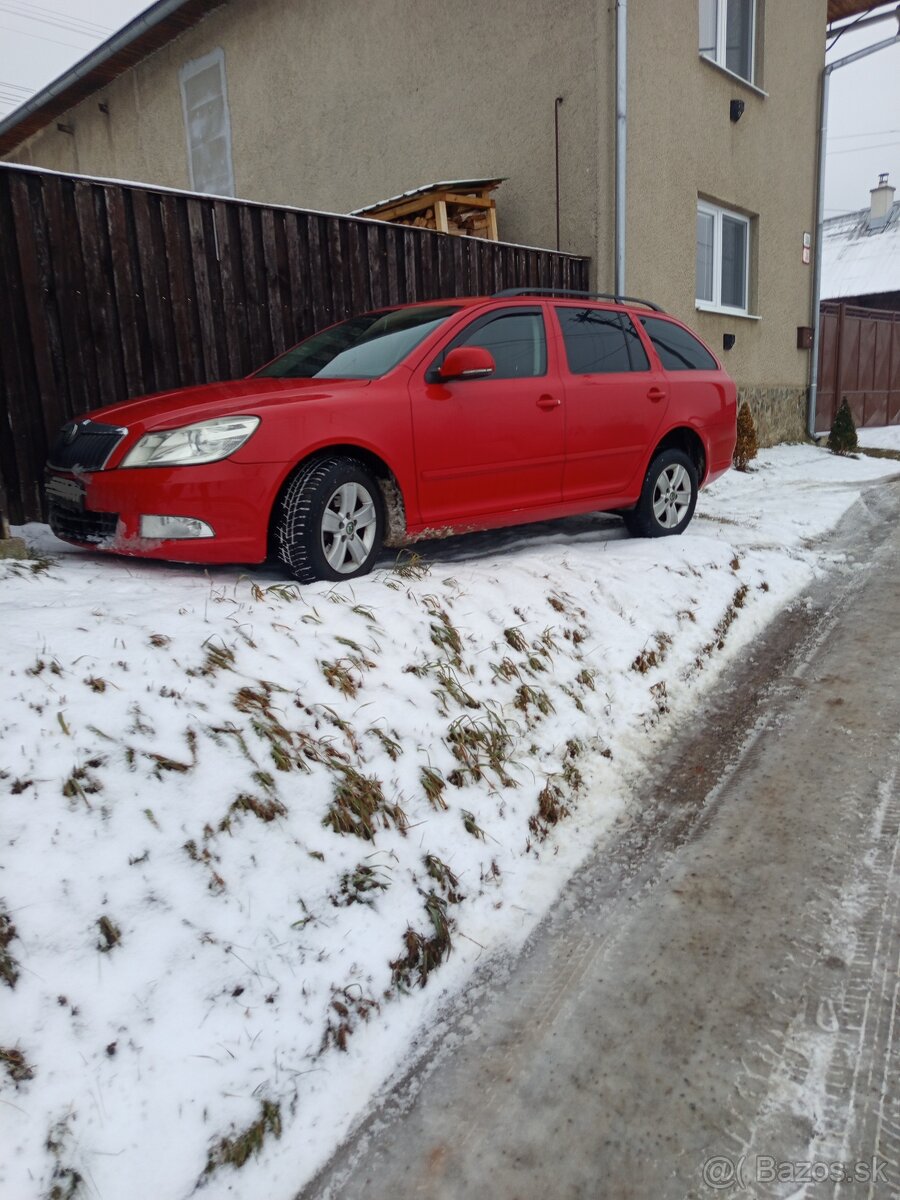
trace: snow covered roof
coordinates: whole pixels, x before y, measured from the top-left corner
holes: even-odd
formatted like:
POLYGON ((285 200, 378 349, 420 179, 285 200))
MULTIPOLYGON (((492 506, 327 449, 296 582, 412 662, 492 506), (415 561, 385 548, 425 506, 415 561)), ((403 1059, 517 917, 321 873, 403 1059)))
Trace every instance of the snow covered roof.
POLYGON ((831 218, 823 225, 822 299, 864 296, 900 291, 900 201, 893 203, 886 219, 878 228, 869 228, 869 208, 831 218))

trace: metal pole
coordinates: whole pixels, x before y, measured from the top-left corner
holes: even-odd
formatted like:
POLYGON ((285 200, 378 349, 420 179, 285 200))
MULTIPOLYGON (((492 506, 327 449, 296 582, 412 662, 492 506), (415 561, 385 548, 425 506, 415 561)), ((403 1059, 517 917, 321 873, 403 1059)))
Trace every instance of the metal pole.
MULTIPOLYGON (((813 282, 813 302, 812 325, 814 329, 807 420, 807 431, 811 438, 816 438, 816 407, 818 387, 821 324, 820 317, 824 216, 824 192, 826 157, 827 117, 830 75, 835 70, 853 63, 891 46, 900 44, 900 32, 895 36, 843 57, 824 67, 822 73, 821 106, 819 128, 817 197, 816 202, 816 237, 813 282)), ((900 5, 896 11, 870 20, 871 22, 894 19, 900 20, 900 5)))
POLYGON ((623 295, 625 291, 626 239, 626 177, 627 155, 627 0, 616 0, 616 105, 615 256, 615 295, 623 295))

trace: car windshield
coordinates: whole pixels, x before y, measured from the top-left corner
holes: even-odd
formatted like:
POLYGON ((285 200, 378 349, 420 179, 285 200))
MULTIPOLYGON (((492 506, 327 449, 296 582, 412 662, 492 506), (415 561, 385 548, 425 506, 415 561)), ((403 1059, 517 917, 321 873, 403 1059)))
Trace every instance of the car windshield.
POLYGON ((377 311, 350 319, 310 337, 258 371, 256 375, 261 377, 292 378, 375 379, 387 373, 444 321, 459 310, 459 306, 428 306, 377 311))

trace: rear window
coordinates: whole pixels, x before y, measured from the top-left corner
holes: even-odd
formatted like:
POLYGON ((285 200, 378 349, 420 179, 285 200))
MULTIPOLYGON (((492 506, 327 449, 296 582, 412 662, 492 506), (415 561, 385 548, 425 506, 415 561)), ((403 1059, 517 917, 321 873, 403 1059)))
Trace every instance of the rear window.
POLYGON ((654 347, 664 368, 668 370, 718 370, 717 362, 701 343, 692 335, 680 326, 666 320, 649 316, 642 316, 640 320, 654 347))
POLYGON ((569 371, 574 375, 649 370, 649 364, 645 351, 633 326, 628 318, 618 312, 600 309, 565 307, 555 309, 562 329, 569 371))
POLYGON ((388 372, 451 315, 459 311, 459 306, 428 306, 377 311, 352 318, 312 336, 291 349, 256 373, 260 377, 307 378, 374 379, 388 372))

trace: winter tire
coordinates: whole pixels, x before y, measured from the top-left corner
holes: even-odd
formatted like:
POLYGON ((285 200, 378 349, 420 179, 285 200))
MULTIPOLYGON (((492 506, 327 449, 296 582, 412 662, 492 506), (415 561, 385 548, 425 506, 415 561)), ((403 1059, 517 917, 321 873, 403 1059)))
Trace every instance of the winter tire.
POLYGON ((274 541, 278 559, 299 582, 350 580, 369 572, 382 545, 384 518, 380 489, 366 468, 356 459, 342 456, 318 459, 301 466, 290 480, 280 503, 274 527, 274 541))
POLYGON ((687 527, 694 513, 698 491, 697 471, 691 459, 679 449, 668 449, 657 455, 652 461, 647 471, 639 500, 634 509, 624 514, 625 523, 633 535, 643 537, 657 537, 680 534, 687 527))

